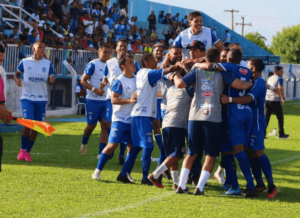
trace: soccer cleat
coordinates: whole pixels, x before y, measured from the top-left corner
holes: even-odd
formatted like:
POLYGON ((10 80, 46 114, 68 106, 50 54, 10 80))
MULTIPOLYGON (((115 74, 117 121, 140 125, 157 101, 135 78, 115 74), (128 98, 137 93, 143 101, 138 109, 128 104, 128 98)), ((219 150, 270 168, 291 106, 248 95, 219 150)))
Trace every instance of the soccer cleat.
POLYGON ((289 135, 287 134, 281 134, 283 135, 279 135, 278 139, 288 139, 289 137, 289 135))
POLYGON ((32 160, 30 154, 30 153, 25 152, 25 157, 24 155, 25 161, 32 162, 32 160))
POLYGON ((267 198, 269 199, 276 198, 278 192, 278 188, 275 186, 273 186, 270 190, 270 186, 268 189, 268 194, 267 198))
POLYGON ((198 187, 197 186, 194 192, 194 195, 204 195, 204 190, 202 193, 198 187))
POLYGON ((214 173, 214 178, 219 181, 220 184, 224 184, 225 182, 225 180, 222 173, 218 174, 219 173, 214 173))
POLYGON ((169 180, 171 180, 172 179, 170 173, 169 169, 168 171, 167 169, 163 174, 162 172, 163 177, 164 177, 169 180))
POLYGON ((127 177, 132 183, 136 181, 131 177, 131 174, 127 173, 127 177))
POLYGON ((178 185, 177 184, 173 184, 173 185, 172 189, 175 190, 179 189, 178 188, 178 185))
POLYGON ((20 151, 17 157, 18 161, 19 159, 20 161, 25 159, 26 150, 20 149, 20 151))
POLYGON ((160 188, 164 188, 164 187, 160 182, 159 184, 159 180, 154 178, 153 173, 151 173, 148 177, 148 178, 156 187, 160 188))
POLYGON ((223 194, 225 195, 241 195, 242 191, 241 193, 241 190, 239 186, 235 189, 230 188, 226 193, 223 194))
POLYGON ((83 156, 87 154, 87 144, 81 144, 80 152, 82 156, 83 154, 83 156))
POLYGON ((122 166, 123 164, 124 166, 125 160, 124 162, 124 158, 119 158, 118 163, 118 164, 122 166))
POLYGON ((229 184, 224 184, 221 188, 225 190, 226 191, 228 191, 231 187, 231 185, 229 184))
POLYGON ((244 192, 243 197, 254 197, 258 196, 258 191, 255 189, 252 190, 246 189, 245 194, 244 192))
POLYGON ((119 174, 117 178, 117 181, 124 183, 134 183, 130 181, 127 176, 122 176, 119 174))
POLYGON ((142 180, 141 183, 143 185, 153 186, 153 184, 148 178, 146 181, 142 180))
POLYGON ((95 180, 99 180, 100 179, 100 175, 101 171, 100 170, 96 168, 92 176, 93 179, 95 180))
POLYGON ((263 183, 262 185, 256 185, 256 189, 258 192, 262 192, 266 191, 266 187, 263 183))
POLYGON ((183 190, 180 186, 177 188, 177 189, 176 193, 179 194, 189 194, 190 192, 188 187, 185 187, 187 188, 183 190))

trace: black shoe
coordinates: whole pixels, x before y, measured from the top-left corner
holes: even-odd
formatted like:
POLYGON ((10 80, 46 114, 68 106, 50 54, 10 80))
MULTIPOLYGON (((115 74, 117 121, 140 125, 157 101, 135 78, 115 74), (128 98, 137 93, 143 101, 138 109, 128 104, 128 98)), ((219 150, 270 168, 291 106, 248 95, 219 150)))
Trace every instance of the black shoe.
POLYGON ((142 180, 141 183, 143 185, 153 186, 153 183, 148 179, 145 181, 142 180))
POLYGON ((110 157, 110 159, 112 159, 114 155, 114 152, 113 152, 110 157))
POLYGON ((279 135, 278 139, 288 139, 289 137, 289 135, 287 134, 281 134, 283 135, 279 135))
POLYGON ((258 191, 255 189, 251 190, 247 189, 246 190, 243 196, 244 197, 254 197, 258 196, 258 191))
POLYGON ((266 136, 264 138, 265 140, 268 139, 266 136))
POLYGON ((256 185, 256 189, 258 192, 262 192, 266 191, 266 187, 263 183, 262 185, 256 185))
POLYGON ((269 186, 268 187, 268 194, 271 194, 274 190, 276 187, 275 185, 271 185, 269 186))
POLYGON ((125 161, 124 162, 124 158, 119 158, 119 162, 118 160, 119 165, 122 165, 120 166, 124 165, 125 161))
POLYGON ((163 176, 164 177, 169 180, 171 180, 172 179, 170 173, 170 172, 171 171, 167 170, 162 174, 163 176))
POLYGON ((117 181, 124 183, 134 183, 130 181, 127 176, 122 176, 119 174, 117 178, 117 181))
POLYGON ((189 194, 190 192, 189 193, 189 189, 187 186, 186 189, 183 190, 180 186, 179 186, 176 192, 178 194, 189 194))
POLYGON ((204 195, 204 191, 202 192, 198 189, 200 188, 196 188, 194 192, 194 195, 204 195))

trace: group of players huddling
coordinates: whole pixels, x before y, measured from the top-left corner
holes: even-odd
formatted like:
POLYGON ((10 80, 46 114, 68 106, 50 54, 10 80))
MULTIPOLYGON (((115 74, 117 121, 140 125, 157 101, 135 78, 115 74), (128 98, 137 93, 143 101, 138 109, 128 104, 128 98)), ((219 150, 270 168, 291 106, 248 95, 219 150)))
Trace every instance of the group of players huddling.
MULTIPOLYGON (((118 145, 127 146, 127 154, 125 162, 117 180, 124 183, 134 183, 131 174, 137 156, 142 149, 142 167, 143 175, 141 183, 147 185, 154 185, 160 188, 164 188, 161 177, 170 169, 174 188, 178 194, 189 193, 189 189, 186 185, 187 181, 196 186, 194 195, 204 195, 204 188, 214 167, 216 158, 221 151, 221 165, 213 176, 223 183, 222 188, 226 190, 226 195, 242 195, 237 176, 235 158, 238 162, 247 184, 243 197, 255 197, 259 192, 267 190, 262 177, 263 171, 268 183, 268 198, 275 198, 279 189, 274 185, 270 161, 264 152, 264 132, 266 128, 266 121, 264 115, 264 106, 267 87, 273 91, 274 87, 267 85, 261 76, 264 69, 264 64, 260 59, 254 58, 247 63, 242 61, 242 48, 237 44, 231 44, 228 48, 224 48, 221 41, 216 37, 210 29, 204 27, 200 11, 196 11, 189 14, 189 23, 191 27, 183 31, 176 39, 173 46, 169 48, 168 54, 164 57, 164 48, 162 44, 155 44, 152 54, 144 54, 141 59, 141 70, 132 56, 127 54, 127 44, 125 40, 119 40, 116 47, 117 57, 109 59, 111 51, 109 46, 103 45, 98 49, 99 58, 92 61, 87 65, 80 83, 87 89, 86 104, 88 124, 84 131, 80 151, 83 156, 87 153, 88 140, 98 121, 102 122, 99 149, 98 164, 91 178, 99 180, 105 165, 112 156, 118 145), (153 146, 153 132, 160 151, 159 165, 155 171, 149 175, 153 146), (183 161, 179 178, 178 171, 178 162, 187 153, 183 161), (222 177, 222 167, 226 173, 226 182, 222 177), (204 165, 200 166, 204 151, 205 155, 204 165), (255 186, 252 174, 257 182, 255 186), (187 149, 184 147, 187 140, 187 149)), ((18 77, 31 60, 25 60, 19 64, 16 81, 19 82, 18 77)), ((22 135, 22 140, 30 140, 27 133, 22 135)), ((52 65, 45 70, 50 73, 52 65)), ((23 159, 26 152, 17 158, 23 159)))

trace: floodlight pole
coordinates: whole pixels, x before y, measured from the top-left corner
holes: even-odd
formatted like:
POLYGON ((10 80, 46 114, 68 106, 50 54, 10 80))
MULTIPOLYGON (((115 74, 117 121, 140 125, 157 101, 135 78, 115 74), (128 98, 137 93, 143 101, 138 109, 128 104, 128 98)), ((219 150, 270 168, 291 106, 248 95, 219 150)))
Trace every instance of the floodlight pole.
POLYGON ((224 10, 224 12, 230 12, 232 15, 232 26, 231 28, 234 32, 234 12, 238 13, 240 11, 236 10, 232 9, 233 10, 224 10))
POLYGON ((242 36, 244 36, 244 26, 252 26, 251 22, 247 24, 244 23, 244 18, 246 17, 242 16, 241 15, 242 21, 242 23, 236 23, 236 25, 242 25, 242 36))

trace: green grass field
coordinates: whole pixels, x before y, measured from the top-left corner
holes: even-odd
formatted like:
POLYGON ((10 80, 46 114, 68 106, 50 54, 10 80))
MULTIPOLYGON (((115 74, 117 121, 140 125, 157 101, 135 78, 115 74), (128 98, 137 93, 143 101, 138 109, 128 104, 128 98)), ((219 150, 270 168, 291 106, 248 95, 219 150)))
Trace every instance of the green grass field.
MULTIPOLYGON (((300 104, 296 105, 288 101, 284 107, 286 133, 291 135, 288 140, 279 140, 273 136, 265 141, 267 155, 272 163, 275 184, 280 188, 276 199, 268 200, 266 192, 260 194, 258 198, 248 199, 238 196, 225 196, 217 181, 210 178, 209 183, 210 187, 205 189, 205 196, 183 195, 176 195, 172 188, 172 181, 163 180, 165 189, 140 185, 142 176, 141 155, 139 155, 131 176, 136 180, 135 184, 124 185, 115 180, 121 169, 117 162, 118 158, 119 148, 115 154, 114 158, 108 162, 102 173, 99 181, 92 180, 91 176, 97 164, 97 157, 100 127, 98 126, 91 137, 87 156, 81 156, 79 151, 83 130, 87 124, 83 123, 73 123, 49 122, 57 129, 51 138, 39 135, 31 155, 33 162, 29 163, 24 161, 20 162, 16 158, 20 148, 20 133, 2 134, 4 142, 4 152, 0 177, 0 217, 100 217, 104 216, 111 217, 300 217, 300 111, 300 104)), ((268 129, 269 133, 277 125, 277 119, 273 115, 268 129)), ((241 189, 245 188, 244 178, 238 173, 241 189)), ((158 162, 151 162, 151 172, 156 168, 158 162)), ((158 149, 156 145, 152 157, 158 157, 158 149)))

